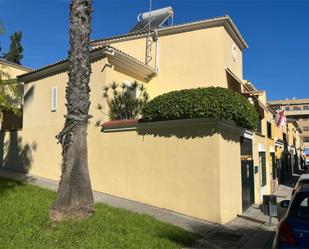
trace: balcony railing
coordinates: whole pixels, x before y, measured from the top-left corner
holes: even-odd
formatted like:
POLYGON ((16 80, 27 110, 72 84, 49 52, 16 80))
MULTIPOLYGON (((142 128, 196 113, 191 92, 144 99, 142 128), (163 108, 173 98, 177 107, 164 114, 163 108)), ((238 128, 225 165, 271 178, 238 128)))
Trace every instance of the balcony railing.
POLYGON ((293 110, 285 110, 287 116, 302 115, 309 115, 309 110, 295 110, 291 109, 293 110))

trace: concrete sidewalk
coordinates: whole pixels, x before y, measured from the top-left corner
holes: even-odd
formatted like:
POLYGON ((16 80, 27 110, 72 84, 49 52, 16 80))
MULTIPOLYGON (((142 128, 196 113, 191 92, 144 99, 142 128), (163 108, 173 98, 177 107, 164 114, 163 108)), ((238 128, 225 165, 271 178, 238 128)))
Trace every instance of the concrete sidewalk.
MULTIPOLYGON (((241 215, 225 225, 221 225, 219 229, 213 234, 209 233, 202 239, 195 244, 192 248, 201 248, 205 249, 220 248, 233 249, 237 248, 246 249, 271 249, 275 232, 277 228, 278 220, 277 218, 272 218, 272 225, 269 224, 269 218, 262 213, 260 205, 253 205, 241 215)), ((280 201, 284 199, 290 199, 292 187, 280 185, 276 191, 278 206, 278 212, 283 213, 279 206, 280 201)))
MULTIPOLYGON (((221 225, 209 222, 208 222, 195 218, 176 213, 168 210, 159 208, 146 204, 110 195, 100 192, 93 192, 95 202, 104 203, 117 208, 123 208, 137 213, 149 215, 157 219, 177 226, 182 228, 186 230, 203 236, 213 232, 219 229, 221 225)), ((30 175, 8 170, 0 169, 0 177, 11 179, 15 180, 28 182, 37 186, 55 191, 57 191, 58 187, 58 182, 52 180, 37 176, 30 175)))
MULTIPOLYGON (((236 248, 249 249, 270 249, 277 225, 277 219, 273 217, 273 224, 269 225, 267 216, 263 215, 258 205, 254 205, 251 207, 239 217, 224 225, 217 224, 180 214, 174 212, 138 202, 129 200, 99 192, 93 192, 95 201, 107 204, 114 207, 126 209, 138 213, 149 215, 157 219, 177 226, 194 233, 201 235, 202 239, 196 242, 191 248, 218 249, 232 249, 236 248)), ((52 190, 57 192, 58 186, 58 182, 41 177, 22 174, 17 172, 0 169, 0 177, 22 181, 26 181, 38 186, 52 190)), ((280 185, 276 193, 279 200, 284 199, 289 199, 292 187, 280 185)))

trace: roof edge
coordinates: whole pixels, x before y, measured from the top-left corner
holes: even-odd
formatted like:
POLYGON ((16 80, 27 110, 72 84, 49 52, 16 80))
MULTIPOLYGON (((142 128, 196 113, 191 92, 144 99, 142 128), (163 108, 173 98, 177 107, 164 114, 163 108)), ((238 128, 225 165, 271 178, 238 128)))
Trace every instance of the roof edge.
MULTIPOLYGON (((156 74, 155 70, 137 59, 111 46, 102 46, 104 47, 99 47, 91 50, 90 58, 92 61, 100 58, 107 57, 109 58, 116 57, 122 58, 122 61, 126 61, 127 65, 131 65, 131 71, 136 69, 139 73, 145 77, 145 81, 149 76, 149 78, 156 74)), ((17 76, 17 80, 20 82, 28 83, 39 79, 45 76, 63 71, 68 69, 69 65, 68 59, 64 59, 43 67, 28 73, 17 76)), ((116 64, 120 59, 116 60, 116 64)))
POLYGON ((3 63, 9 66, 10 66, 20 69, 24 70, 29 72, 35 70, 29 67, 25 66, 15 63, 8 61, 4 59, 1 59, 0 57, 0 64, 1 62, 3 63))
MULTIPOLYGON (((158 35, 161 36, 173 34, 181 32, 186 32, 206 28, 216 27, 221 26, 225 27, 225 28, 230 35, 235 41, 241 49, 248 48, 248 45, 232 20, 227 14, 225 16, 209 19, 191 22, 162 28, 157 29, 158 35)), ((108 44, 129 40, 142 38, 147 36, 147 31, 144 32, 136 32, 119 35, 91 41, 91 46, 98 46, 108 44)))

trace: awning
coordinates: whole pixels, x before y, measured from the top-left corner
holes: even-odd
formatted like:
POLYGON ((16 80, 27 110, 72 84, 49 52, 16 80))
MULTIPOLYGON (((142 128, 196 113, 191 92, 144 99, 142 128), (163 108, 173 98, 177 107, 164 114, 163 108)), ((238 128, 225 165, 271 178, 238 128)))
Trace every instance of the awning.
POLYGON ((245 89, 248 91, 246 92, 241 92, 242 95, 247 98, 251 97, 254 102, 254 104, 259 114, 260 118, 264 118, 265 114, 264 115, 264 111, 267 111, 267 106, 266 106, 260 101, 256 95, 257 94, 253 92, 234 74, 227 66, 225 69, 228 74, 229 75, 240 85, 241 89, 245 89))

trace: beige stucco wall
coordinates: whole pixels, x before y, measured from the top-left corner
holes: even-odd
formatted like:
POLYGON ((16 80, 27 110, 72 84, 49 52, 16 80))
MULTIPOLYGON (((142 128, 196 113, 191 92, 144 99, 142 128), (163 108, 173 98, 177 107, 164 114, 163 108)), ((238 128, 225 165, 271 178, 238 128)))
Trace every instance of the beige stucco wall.
MULTIPOLYGON (((64 116, 66 112, 65 101, 65 90, 68 79, 67 72, 59 72, 31 83, 25 84, 24 91, 24 103, 23 130, 19 134, 23 141, 23 145, 36 144, 36 150, 32 150, 32 164, 31 173, 35 175, 43 176, 51 179, 58 180, 60 175, 61 155, 61 147, 57 142, 55 136, 62 130, 64 123, 64 116), (52 87, 57 87, 57 111, 51 112, 51 91, 52 87)), ((105 78, 105 72, 101 70, 105 66, 106 58, 92 63, 92 72, 90 81, 91 89, 91 100, 92 104, 90 108, 90 112, 94 117, 89 124, 89 129, 99 130, 95 127, 96 120, 107 117, 96 109, 97 104, 102 103, 102 95, 105 78)), ((96 143, 95 140, 88 143, 96 143)))
MULTIPOLYGON (((217 123, 193 123, 183 126, 182 122, 177 122, 172 125, 163 125, 153 128, 140 128, 136 130, 105 133, 93 126, 89 127, 88 134, 89 168, 92 184, 94 190, 129 199, 138 201, 184 214, 214 222, 225 223, 232 219, 241 212, 241 180, 239 135, 233 130, 226 128, 219 128, 217 123)), ((6 133, 4 141, 7 145, 4 154, 6 168, 21 170, 20 166, 25 160, 32 161, 28 171, 34 175, 59 180, 60 172, 60 145, 57 145, 53 137, 55 129, 41 128, 43 129, 27 128, 17 134, 20 139, 18 143, 18 149, 16 155, 20 154, 18 151, 24 151, 25 157, 14 160, 12 148, 16 145, 10 144, 15 133, 6 133)))
MULTIPOLYGON (((225 67, 229 68, 242 80, 242 51, 238 48, 236 62, 232 57, 232 45, 234 42, 223 27, 214 27, 212 28, 198 30, 159 37, 159 74, 147 83, 147 87, 150 97, 154 97, 162 93, 174 90, 199 87, 216 86, 227 87, 227 78, 225 67)), ((145 61, 145 38, 113 43, 111 45, 133 56, 142 61, 145 61)), ((117 75, 117 71, 115 75, 111 75, 111 80, 116 79, 120 81, 127 79, 127 75, 117 75)), ((154 43, 152 51, 153 62, 149 65, 154 66, 156 46, 154 43)))
POLYGON ((242 51, 237 45, 228 33, 224 30, 223 32, 224 50, 224 67, 226 67, 230 69, 238 78, 242 80, 243 78, 243 62, 242 51), (232 51, 232 47, 236 45, 236 55, 235 59, 233 58, 232 51))
POLYGON ((265 146, 266 141, 264 140, 266 140, 265 136, 261 135, 255 134, 253 138, 253 155, 254 167, 258 167, 258 172, 254 174, 254 187, 255 199, 255 203, 260 203, 262 199, 261 196, 261 170, 259 166, 259 144, 265 145, 264 146, 265 150, 266 148, 266 144, 265 146))
POLYGON ((236 214, 242 214, 242 182, 241 175, 240 142, 240 138, 239 133, 231 130, 226 130, 221 133, 222 134, 219 139, 220 177, 220 187, 221 217, 222 223, 229 221, 236 214))

